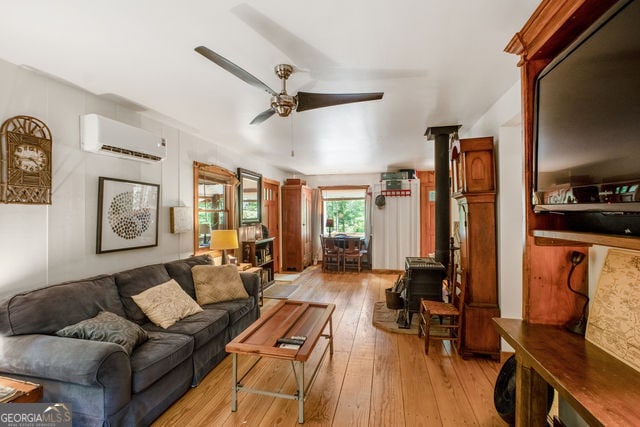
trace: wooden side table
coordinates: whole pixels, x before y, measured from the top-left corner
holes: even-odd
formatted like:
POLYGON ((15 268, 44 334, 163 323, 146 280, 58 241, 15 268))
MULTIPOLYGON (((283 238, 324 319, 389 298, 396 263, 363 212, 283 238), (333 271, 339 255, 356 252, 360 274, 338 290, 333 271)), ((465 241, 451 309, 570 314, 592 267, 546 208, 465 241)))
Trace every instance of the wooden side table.
POLYGON ((42 385, 20 380, 0 376, 0 385, 10 387, 19 391, 16 394, 3 403, 32 403, 39 402, 43 396, 43 387, 42 385))

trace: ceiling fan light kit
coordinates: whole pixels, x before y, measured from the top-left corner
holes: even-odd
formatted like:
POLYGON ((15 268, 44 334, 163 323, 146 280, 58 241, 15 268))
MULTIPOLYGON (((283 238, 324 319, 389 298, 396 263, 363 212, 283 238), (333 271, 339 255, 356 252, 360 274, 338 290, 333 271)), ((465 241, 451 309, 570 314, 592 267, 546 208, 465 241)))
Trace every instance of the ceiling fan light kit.
POLYGON ((286 81, 294 71, 294 67, 288 64, 280 64, 275 66, 274 70, 282 84, 281 92, 277 93, 267 85, 245 70, 218 54, 203 46, 195 47, 195 51, 199 53, 222 68, 249 84, 271 94, 270 108, 257 115, 249 124, 260 124, 276 113, 282 117, 287 117, 294 111, 303 111, 343 104, 383 99, 383 92, 338 94, 326 94, 299 92, 293 96, 288 94, 286 88, 286 81))

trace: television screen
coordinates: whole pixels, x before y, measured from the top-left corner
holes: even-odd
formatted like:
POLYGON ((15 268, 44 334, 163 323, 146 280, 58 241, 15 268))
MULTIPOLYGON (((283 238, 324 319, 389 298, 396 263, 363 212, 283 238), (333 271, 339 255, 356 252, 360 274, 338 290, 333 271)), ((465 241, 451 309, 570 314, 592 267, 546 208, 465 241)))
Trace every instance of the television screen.
POLYGON ((583 36, 544 69, 538 78, 536 91, 535 176, 533 201, 536 211, 585 211, 640 212, 640 0, 634 0, 623 4, 585 32, 583 36))

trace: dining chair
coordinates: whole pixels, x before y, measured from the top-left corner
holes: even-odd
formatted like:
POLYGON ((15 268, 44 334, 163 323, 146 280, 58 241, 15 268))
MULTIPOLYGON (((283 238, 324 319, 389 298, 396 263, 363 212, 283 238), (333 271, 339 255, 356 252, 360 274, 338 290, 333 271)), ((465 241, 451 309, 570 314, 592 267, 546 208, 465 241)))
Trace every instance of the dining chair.
POLYGON ((461 327, 463 319, 463 307, 465 298, 466 286, 466 272, 462 271, 458 273, 454 267, 451 277, 443 280, 443 288, 445 285, 448 289, 451 302, 437 301, 422 299, 420 306, 418 336, 420 337, 424 336, 425 342, 425 354, 429 353, 429 345, 430 339, 448 340, 455 344, 457 350, 459 350, 461 341, 461 327), (433 323, 434 319, 438 319, 439 323, 433 323), (459 274, 460 280, 456 279, 459 274))
POLYGON ((362 253, 360 247, 360 238, 346 238, 345 241, 345 247, 342 254, 343 271, 346 271, 348 264, 350 268, 357 268, 357 272, 361 272, 361 265, 362 253))
POLYGON ((323 271, 328 271, 329 267, 335 267, 336 271, 340 271, 341 257, 340 250, 335 244, 334 238, 328 238, 321 235, 320 237, 321 239, 323 254, 323 258, 322 267, 323 271))

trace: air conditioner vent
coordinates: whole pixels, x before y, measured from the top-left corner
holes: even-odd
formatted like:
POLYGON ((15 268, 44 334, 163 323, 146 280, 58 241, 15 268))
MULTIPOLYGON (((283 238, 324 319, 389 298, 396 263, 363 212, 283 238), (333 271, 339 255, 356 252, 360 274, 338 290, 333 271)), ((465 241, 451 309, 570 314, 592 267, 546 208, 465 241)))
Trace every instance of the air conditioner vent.
POLYGON ((130 150, 118 147, 107 145, 103 145, 100 149, 104 151, 108 151, 125 155, 128 157, 138 157, 142 159, 150 160, 155 161, 159 161, 163 160, 162 157, 157 156, 144 153, 137 152, 130 150))

